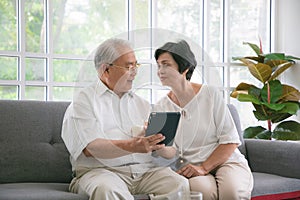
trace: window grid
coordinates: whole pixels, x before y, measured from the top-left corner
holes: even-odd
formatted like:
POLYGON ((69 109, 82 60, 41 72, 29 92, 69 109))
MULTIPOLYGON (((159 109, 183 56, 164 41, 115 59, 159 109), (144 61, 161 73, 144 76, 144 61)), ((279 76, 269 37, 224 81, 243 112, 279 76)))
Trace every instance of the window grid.
MULTIPOLYGON (((14 85, 19 87, 18 99, 25 99, 25 86, 46 86, 46 100, 53 100, 53 87, 60 86, 73 87, 75 83, 69 82, 54 82, 53 71, 53 59, 86 60, 86 58, 81 56, 66 55, 54 54, 53 49, 53 13, 51 13, 53 6, 52 1, 44 0, 44 12, 46 23, 45 32, 46 30, 46 49, 44 53, 34 53, 26 52, 25 45, 25 12, 24 14, 25 6, 25 1, 21 0, 17 0, 17 27, 18 41, 17 52, 3 51, 0 52, 0 56, 11 56, 18 57, 18 80, 13 81, 7 80, 1 80, 1 85, 14 85), (25 74, 25 59, 29 57, 34 58, 42 58, 46 59, 45 81, 26 81, 25 74)), ((223 88, 227 102, 230 102, 229 94, 231 89, 230 86, 230 67, 233 63, 230 63, 229 52, 230 45, 229 43, 230 39, 229 22, 229 13, 230 1, 222 0, 220 2, 222 11, 221 18, 222 35, 221 42, 221 63, 214 63, 218 66, 223 66, 223 88)), ((208 28, 208 20, 209 0, 202 0, 202 16, 201 21, 203 30, 200 43, 204 48, 204 50, 208 48, 208 44, 206 42, 209 35, 208 28)), ((149 23, 151 28, 156 27, 157 21, 156 17, 157 7, 157 1, 150 0, 148 1, 149 9, 149 23)), ((132 11, 134 11, 134 1, 127 0, 127 10, 128 18, 127 25, 129 32, 134 30, 134 20, 132 11)), ((270 37, 269 48, 272 49, 272 37, 270 37)), ((272 20, 270 20, 270 30, 272 27, 272 20)), ((271 19, 273 18, 271 11, 270 13, 271 19)), ((270 8, 273 6, 270 1, 270 8)), ((205 74, 205 71, 201 72, 205 74)), ((129 34, 128 38, 130 38, 129 34)))

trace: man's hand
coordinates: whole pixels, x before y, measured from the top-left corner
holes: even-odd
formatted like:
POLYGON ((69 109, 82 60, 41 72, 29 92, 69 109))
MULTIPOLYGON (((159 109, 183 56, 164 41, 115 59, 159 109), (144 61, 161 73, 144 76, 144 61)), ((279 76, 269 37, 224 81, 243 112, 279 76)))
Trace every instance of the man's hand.
POLYGON ((201 166, 203 165, 197 166, 190 164, 189 164, 185 166, 178 170, 177 173, 187 178, 191 178, 197 176, 204 176, 209 173, 203 168, 205 167, 201 166))
POLYGON ((88 144, 86 148, 83 151, 84 155, 88 157, 92 157, 104 159, 110 159, 119 157, 130 154, 131 153, 147 153, 164 148, 166 146, 163 144, 157 144, 160 142, 164 140, 165 138, 166 137, 161 134, 157 134, 146 137, 135 137, 130 139, 124 140, 108 140, 100 138, 96 139, 88 144))
POLYGON ((131 146, 132 152, 137 153, 147 153, 164 148, 166 146, 163 144, 157 144, 160 142, 164 140, 165 138, 166 137, 161 134, 155 134, 150 136, 144 137, 136 137, 132 139, 131 146))

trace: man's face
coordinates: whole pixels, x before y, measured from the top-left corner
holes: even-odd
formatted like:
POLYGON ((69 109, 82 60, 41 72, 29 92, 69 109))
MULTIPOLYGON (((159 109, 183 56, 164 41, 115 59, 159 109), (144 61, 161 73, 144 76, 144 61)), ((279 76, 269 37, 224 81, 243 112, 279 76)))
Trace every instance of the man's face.
POLYGON ((108 87, 109 88, 115 92, 116 94, 121 95, 126 92, 132 88, 132 83, 135 77, 136 73, 136 66, 135 68, 137 61, 135 55, 133 51, 129 51, 122 55, 112 63, 108 63, 110 64, 107 68, 103 75, 104 75, 104 82, 108 87))

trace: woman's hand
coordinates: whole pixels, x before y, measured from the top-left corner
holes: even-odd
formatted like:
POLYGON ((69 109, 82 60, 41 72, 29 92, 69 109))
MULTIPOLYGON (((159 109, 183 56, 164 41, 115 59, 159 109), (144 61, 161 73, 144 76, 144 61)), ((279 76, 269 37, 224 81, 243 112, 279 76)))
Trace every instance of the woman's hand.
POLYGON ((208 173, 204 168, 202 165, 198 166, 191 164, 189 164, 185 166, 178 170, 177 173, 187 178, 191 178, 197 176, 204 176, 208 174, 208 173))

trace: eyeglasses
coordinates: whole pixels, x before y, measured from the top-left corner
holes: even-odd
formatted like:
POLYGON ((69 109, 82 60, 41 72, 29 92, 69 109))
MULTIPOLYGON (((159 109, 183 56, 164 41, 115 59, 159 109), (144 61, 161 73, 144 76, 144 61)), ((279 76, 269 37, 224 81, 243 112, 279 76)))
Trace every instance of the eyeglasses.
POLYGON ((136 70, 136 69, 140 67, 142 65, 139 63, 129 64, 126 66, 119 66, 112 63, 107 63, 107 66, 108 64, 111 68, 112 66, 122 68, 127 70, 128 71, 132 69, 136 70))

